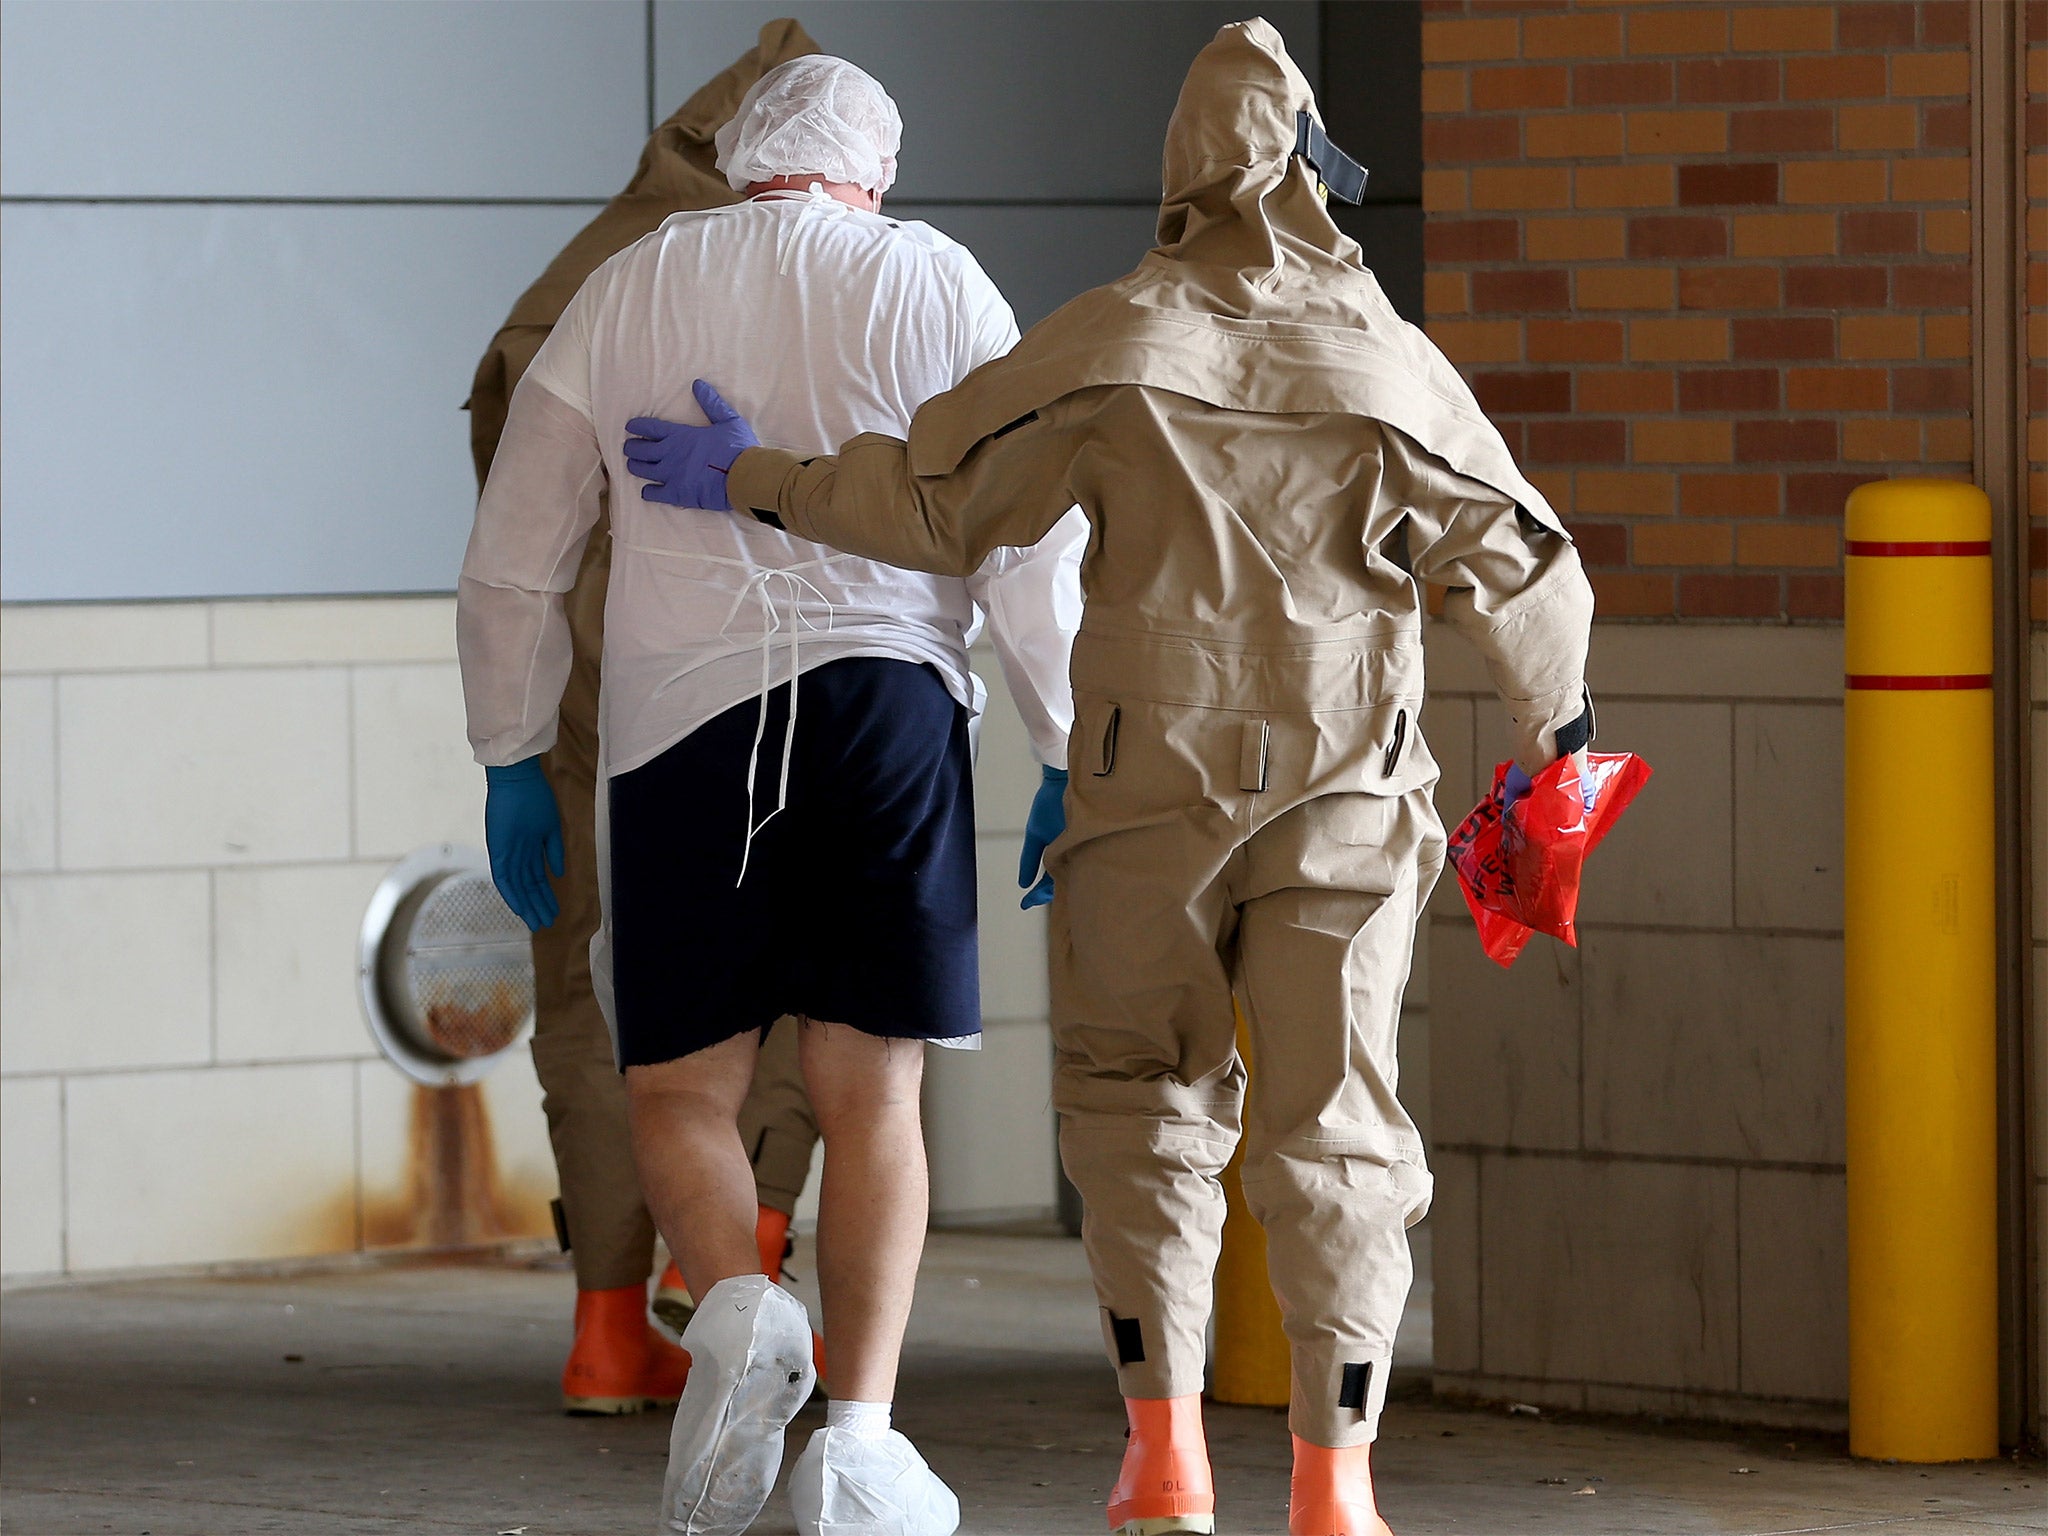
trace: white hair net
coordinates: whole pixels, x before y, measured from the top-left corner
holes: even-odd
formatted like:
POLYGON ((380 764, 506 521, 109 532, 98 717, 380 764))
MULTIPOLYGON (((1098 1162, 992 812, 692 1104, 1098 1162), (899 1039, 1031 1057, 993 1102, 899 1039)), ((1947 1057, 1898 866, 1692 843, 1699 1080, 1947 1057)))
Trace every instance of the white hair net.
POLYGON ((717 165, 735 191, 781 176, 812 175, 882 193, 894 183, 902 129, 898 108, 876 80, 848 61, 826 55, 808 55, 787 61, 762 76, 745 94, 733 118, 716 132, 717 165))

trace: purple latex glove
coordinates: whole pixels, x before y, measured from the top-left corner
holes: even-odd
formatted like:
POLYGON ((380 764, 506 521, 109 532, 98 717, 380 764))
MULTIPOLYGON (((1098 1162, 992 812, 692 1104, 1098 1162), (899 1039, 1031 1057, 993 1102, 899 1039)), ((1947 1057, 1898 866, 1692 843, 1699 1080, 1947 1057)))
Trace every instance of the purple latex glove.
POLYGON ((727 512, 733 510, 727 492, 727 473, 741 452, 760 444, 752 426, 708 383, 700 379, 693 383, 693 392, 710 425, 699 427, 668 422, 658 418, 642 417, 629 420, 624 455, 629 470, 647 483, 640 492, 643 500, 681 507, 727 512))
POLYGON ((1529 793, 1534 786, 1531 779, 1517 764, 1510 762, 1502 785, 1502 814, 1504 819, 1518 801, 1529 793))

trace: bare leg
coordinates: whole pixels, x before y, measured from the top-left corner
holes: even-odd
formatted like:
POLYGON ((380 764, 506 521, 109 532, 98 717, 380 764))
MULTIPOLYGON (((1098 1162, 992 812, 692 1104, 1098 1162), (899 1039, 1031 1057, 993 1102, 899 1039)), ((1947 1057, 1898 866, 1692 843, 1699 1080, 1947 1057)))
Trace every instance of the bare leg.
POLYGON ((843 1025, 805 1021, 800 1046, 804 1072, 825 1147, 817 1255, 833 1398, 871 1402, 891 1402, 928 1218, 929 1190, 919 1105, 925 1046, 921 1041, 878 1038, 843 1025))
POLYGON ((646 1203, 693 1296, 701 1299, 720 1280, 761 1271, 755 1232, 758 1210, 753 1171, 737 1128, 737 1118, 751 1083, 759 1047, 758 1034, 750 1032, 667 1063, 627 1068, 626 1078, 636 1164, 646 1203))

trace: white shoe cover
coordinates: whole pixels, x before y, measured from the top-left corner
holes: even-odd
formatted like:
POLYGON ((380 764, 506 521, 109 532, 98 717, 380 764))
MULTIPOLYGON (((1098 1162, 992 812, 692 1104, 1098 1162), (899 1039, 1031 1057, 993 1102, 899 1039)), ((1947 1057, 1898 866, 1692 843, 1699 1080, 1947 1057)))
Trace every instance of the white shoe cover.
POLYGON ((810 1325, 802 1303, 761 1274, 728 1278, 709 1289, 681 1337, 693 1364, 674 1419, 658 1536, 740 1536, 756 1518, 770 1495, 781 1467, 785 1425, 808 1399, 815 1382, 810 1325))
POLYGON ((957 1497, 929 1467, 907 1439, 893 1429, 880 1436, 863 1436, 827 1426, 814 1433, 791 1474, 790 1495, 800 1536, 953 1536, 961 1519, 957 1497))

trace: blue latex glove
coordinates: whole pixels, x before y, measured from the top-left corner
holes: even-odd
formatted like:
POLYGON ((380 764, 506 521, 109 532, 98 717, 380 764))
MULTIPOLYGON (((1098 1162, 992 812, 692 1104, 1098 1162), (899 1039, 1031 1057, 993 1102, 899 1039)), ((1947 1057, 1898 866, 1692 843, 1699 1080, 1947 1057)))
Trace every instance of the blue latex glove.
POLYGON ((494 885, 511 909, 534 931, 550 926, 558 915, 558 905, 547 875, 561 876, 564 871, 563 831, 558 806, 538 755, 509 766, 486 768, 488 785, 485 818, 486 842, 494 885))
POLYGON ((1069 777, 1067 770, 1042 766, 1042 783, 1035 795, 1027 819, 1020 862, 1018 884, 1027 891, 1019 906, 1027 910, 1050 903, 1054 894, 1054 881, 1050 874, 1039 875, 1045 850, 1064 832, 1066 825, 1064 796, 1069 777))
POLYGON ((1503 785, 1503 818, 1521 798, 1525 797, 1533 789, 1533 782, 1516 763, 1509 763, 1503 785))
POLYGON ((693 392, 710 425, 699 427, 672 423, 656 418, 632 418, 623 455, 632 474, 650 483, 642 488, 642 500, 683 507, 728 512, 733 510, 727 493, 727 472, 742 451, 759 445, 759 439, 746 419, 701 378, 693 383, 693 392))

